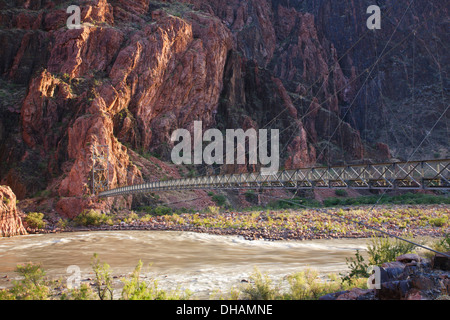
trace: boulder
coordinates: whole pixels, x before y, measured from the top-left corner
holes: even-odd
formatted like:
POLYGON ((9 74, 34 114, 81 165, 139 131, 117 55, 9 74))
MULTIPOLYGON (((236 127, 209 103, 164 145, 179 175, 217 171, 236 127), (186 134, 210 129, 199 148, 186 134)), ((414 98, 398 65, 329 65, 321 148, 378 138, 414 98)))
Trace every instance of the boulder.
POLYGON ((381 288, 377 291, 377 295, 380 300, 402 300, 406 298, 407 294, 411 287, 410 281, 406 280, 401 280, 399 281, 393 281, 381 283, 381 288))
POLYGON ((405 264, 409 264, 413 265, 417 264, 421 262, 421 258, 416 254, 405 254, 396 258, 397 261, 402 263, 405 264))
MULTIPOLYGON (((446 271, 449 271, 450 269, 450 258, 441 254, 436 254, 432 259, 431 264, 433 269, 438 269, 446 271)), ((450 255, 450 251, 445 253, 447 254, 445 255, 450 255)))
POLYGON ((411 286, 419 290, 429 290, 433 288, 434 286, 434 282, 429 278, 422 275, 414 275, 410 277, 411 282, 411 286))
POLYGON ((8 237, 18 235, 23 235, 27 234, 18 211, 16 207, 16 197, 9 186, 0 186, 0 237, 8 237))
POLYGON ((336 300, 361 300, 368 299, 374 291, 375 290, 370 289, 366 289, 366 290, 358 288, 354 288, 349 291, 345 292, 337 297, 336 300))

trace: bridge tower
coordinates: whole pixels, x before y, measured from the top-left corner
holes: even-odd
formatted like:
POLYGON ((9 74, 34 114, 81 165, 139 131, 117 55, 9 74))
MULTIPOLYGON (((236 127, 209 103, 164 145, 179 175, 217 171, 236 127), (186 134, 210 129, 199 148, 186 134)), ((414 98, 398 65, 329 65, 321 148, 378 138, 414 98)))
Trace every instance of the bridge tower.
POLYGON ((101 192, 109 189, 109 161, 108 163, 109 155, 109 145, 93 145, 92 150, 92 159, 93 163, 92 170, 92 194, 96 195, 101 192))

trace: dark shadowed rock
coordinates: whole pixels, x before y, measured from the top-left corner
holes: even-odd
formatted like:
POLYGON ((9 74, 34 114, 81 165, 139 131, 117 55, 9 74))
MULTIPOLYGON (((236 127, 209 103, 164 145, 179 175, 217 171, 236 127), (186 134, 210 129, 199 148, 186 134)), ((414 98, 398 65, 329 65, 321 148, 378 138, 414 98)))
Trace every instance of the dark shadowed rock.
MULTIPOLYGON (((432 268, 437 269, 448 271, 450 270, 450 258, 445 256, 441 254, 436 254, 432 259, 431 263, 432 267, 432 268)), ((450 251, 445 253, 447 254, 445 255, 450 255, 450 251)))

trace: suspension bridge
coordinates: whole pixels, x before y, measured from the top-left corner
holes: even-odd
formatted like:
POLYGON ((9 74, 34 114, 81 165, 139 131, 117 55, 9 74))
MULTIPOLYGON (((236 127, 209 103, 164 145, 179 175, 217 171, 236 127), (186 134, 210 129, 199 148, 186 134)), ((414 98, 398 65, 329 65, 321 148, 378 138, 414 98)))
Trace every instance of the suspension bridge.
MULTIPOLYGON (((450 159, 410 161, 415 153, 422 145, 439 122, 447 113, 450 106, 447 106, 423 139, 417 146, 406 162, 381 163, 337 166, 302 168, 291 170, 284 170, 268 175, 264 175, 259 172, 202 176, 189 178, 147 182, 147 183, 109 188, 109 165, 96 167, 96 161, 94 157, 93 176, 93 193, 101 197, 113 197, 160 191, 206 189, 222 189, 226 190, 249 189, 261 190, 266 189, 341 189, 345 188, 362 189, 380 189, 384 191, 381 197, 389 190, 450 190, 450 159)), ((406 35, 402 41, 388 48, 403 19, 414 1, 410 1, 403 15, 399 20, 389 39, 380 53, 375 50, 376 60, 370 67, 362 71, 355 79, 365 76, 365 80, 342 118, 349 113, 359 95, 380 61, 404 41, 413 35, 414 46, 416 39, 416 32, 426 21, 416 26, 406 35)), ((321 210, 325 213, 336 218, 364 226, 384 234, 440 254, 449 258, 449 255, 392 234, 388 232, 360 222, 337 216, 326 210, 321 210)), ((330 142, 342 123, 342 119, 329 138, 330 142)), ((265 126, 267 126, 288 109, 285 108, 265 126)), ((337 60, 341 61, 353 47, 353 46, 337 60)), ((367 36, 367 31, 358 40, 354 46, 367 36)), ((302 120, 311 112, 308 107, 307 112, 303 115, 302 120)), ((415 87, 413 70, 413 101, 415 87)), ((325 83, 325 79, 316 95, 320 92, 325 83)), ((336 93, 346 89, 342 87, 336 93)), ((284 130, 288 129, 296 124, 294 123, 284 130)), ((310 88, 320 81, 318 79, 310 88)), ((444 93, 442 89, 442 96, 444 99, 444 93)), ((415 60, 413 55, 413 66, 415 60)), ((324 101, 320 105, 328 102, 324 101)))
POLYGON ((410 190, 450 190, 450 158, 442 160, 433 160, 354 165, 304 168, 292 170, 284 170, 268 175, 264 175, 258 172, 207 176, 159 181, 155 181, 139 184, 120 187, 112 189, 107 188, 108 183, 97 182, 104 187, 98 193, 98 197, 112 197, 159 191, 204 189, 222 189, 226 190, 247 189, 289 189, 293 190, 302 189, 336 189, 351 188, 355 189, 410 190))

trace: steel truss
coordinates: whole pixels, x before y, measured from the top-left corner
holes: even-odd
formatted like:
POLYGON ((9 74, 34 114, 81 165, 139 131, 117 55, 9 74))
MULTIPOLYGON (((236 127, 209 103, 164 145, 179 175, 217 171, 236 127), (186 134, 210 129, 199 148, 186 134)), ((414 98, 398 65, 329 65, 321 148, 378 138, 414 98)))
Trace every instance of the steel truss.
POLYGON ((126 186, 98 193, 100 197, 108 197, 131 194, 170 190, 197 189, 321 189, 340 189, 344 188, 361 189, 415 189, 446 190, 450 189, 450 159, 434 160, 373 164, 307 168, 280 171, 272 175, 263 175, 259 173, 250 173, 219 175, 151 182, 138 185, 126 186))

